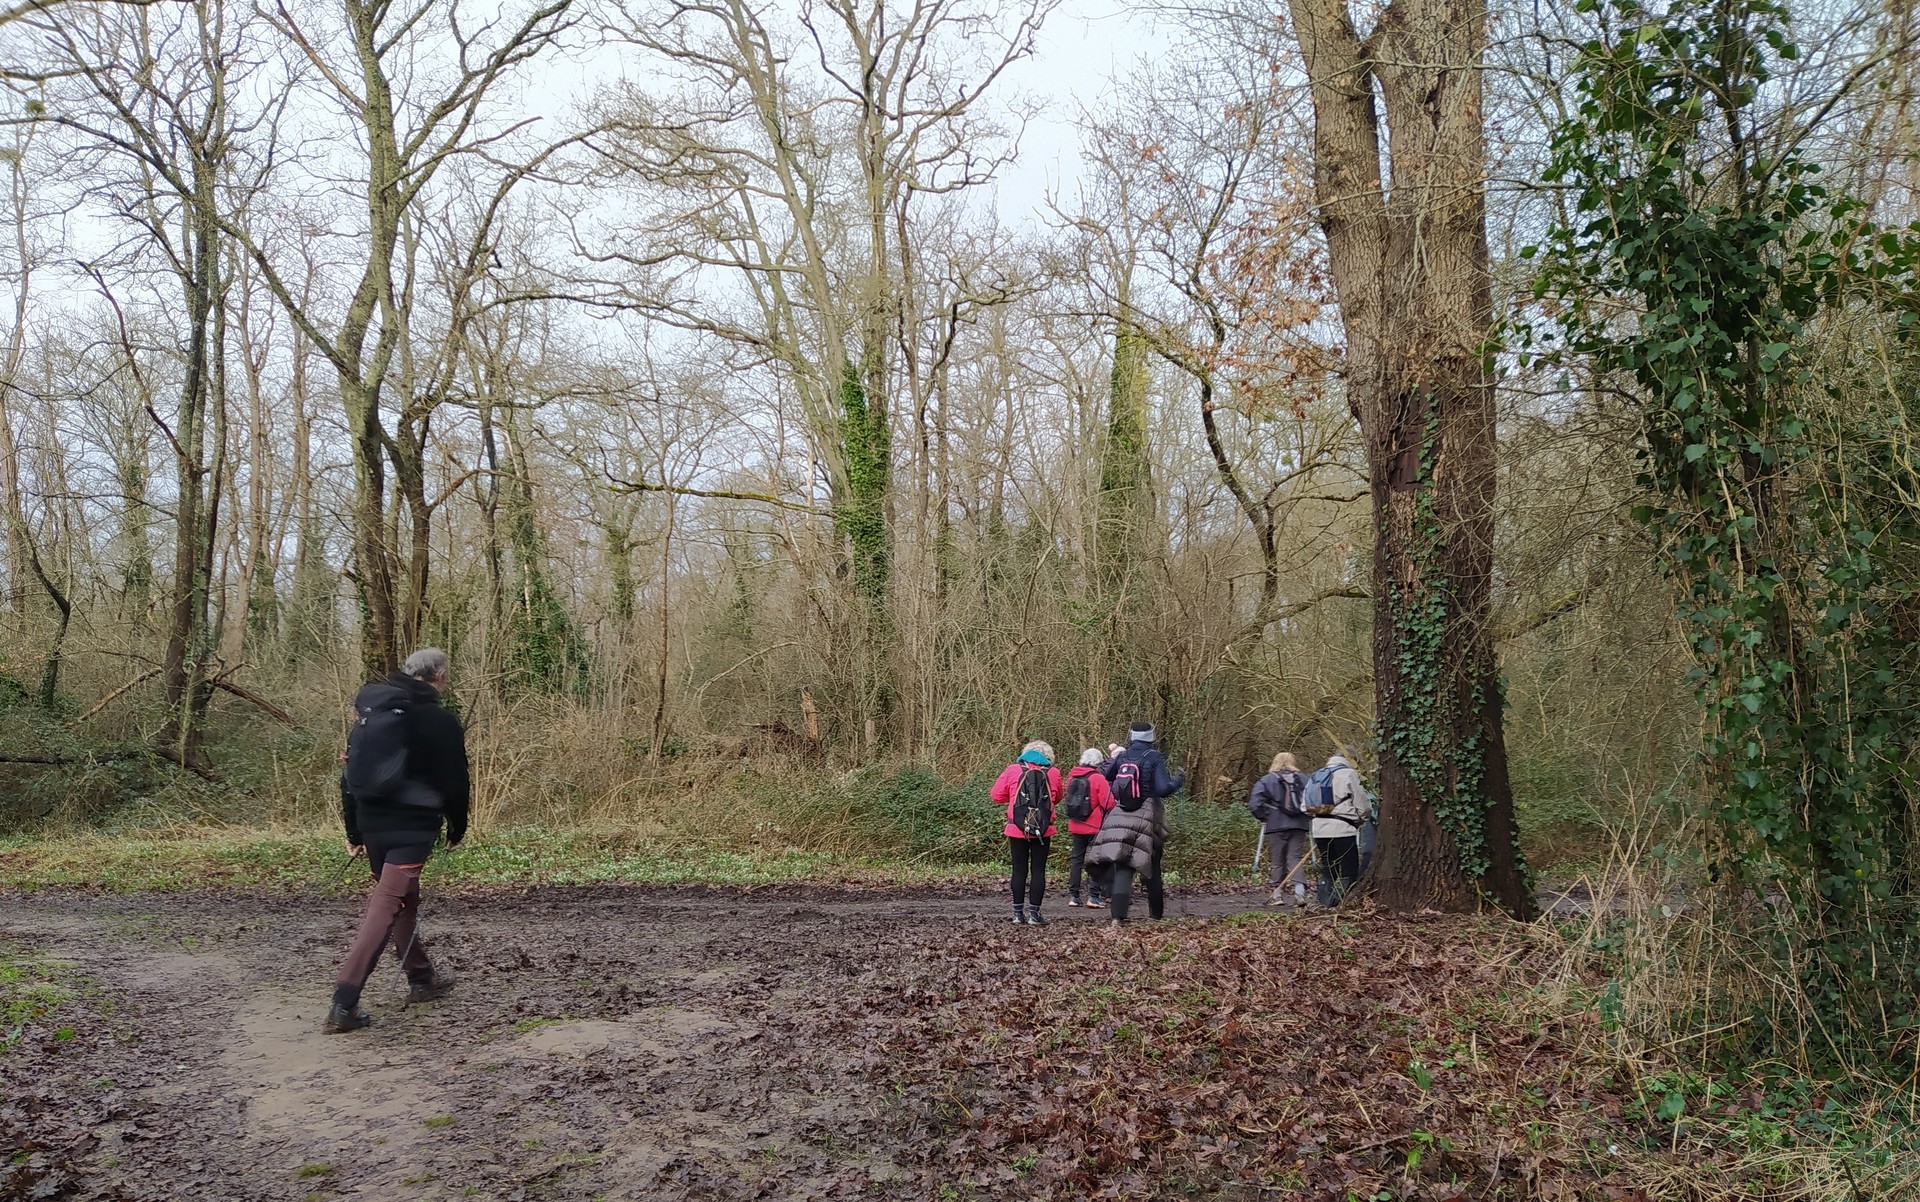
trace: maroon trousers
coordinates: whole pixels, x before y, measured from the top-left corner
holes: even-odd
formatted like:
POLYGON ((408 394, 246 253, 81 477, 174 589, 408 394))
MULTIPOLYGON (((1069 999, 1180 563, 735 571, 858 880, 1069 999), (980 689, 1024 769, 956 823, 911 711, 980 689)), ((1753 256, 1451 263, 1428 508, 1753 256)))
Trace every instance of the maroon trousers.
POLYGON ((359 931, 337 976, 334 1002, 352 1009, 375 968, 383 947, 390 943, 395 956, 410 979, 428 976, 432 968, 425 947, 417 935, 420 876, 432 844, 382 845, 369 838, 367 850, 375 881, 359 931))

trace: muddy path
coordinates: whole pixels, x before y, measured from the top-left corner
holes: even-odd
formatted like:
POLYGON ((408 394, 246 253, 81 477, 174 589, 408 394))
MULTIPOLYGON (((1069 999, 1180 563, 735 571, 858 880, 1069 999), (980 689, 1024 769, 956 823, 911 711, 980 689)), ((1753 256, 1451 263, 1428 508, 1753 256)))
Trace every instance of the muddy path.
MULTIPOLYGON (((364 999, 376 1025, 344 1037, 319 1034, 333 970, 358 921, 357 898, 292 894, 91 895, 76 893, 0 894, 0 947, 51 964, 78 988, 53 1033, 28 1032, 0 1063, 0 1198, 202 1198, 320 1201, 333 1198, 624 1199, 923 1197, 926 1181, 908 1169, 917 1134, 868 1072, 873 1054, 844 1010, 860 981, 956 930, 1009 928, 1004 905, 986 890, 702 889, 626 886, 427 893, 421 928, 436 961, 460 979, 449 998, 407 1007, 403 977, 389 960, 376 973, 364 999)), ((1074 956, 1106 914, 1052 903, 1049 928, 1012 928, 1042 955, 1074 956)), ((1170 897, 1169 919, 1225 915, 1258 905, 1261 893, 1215 891, 1170 897)))

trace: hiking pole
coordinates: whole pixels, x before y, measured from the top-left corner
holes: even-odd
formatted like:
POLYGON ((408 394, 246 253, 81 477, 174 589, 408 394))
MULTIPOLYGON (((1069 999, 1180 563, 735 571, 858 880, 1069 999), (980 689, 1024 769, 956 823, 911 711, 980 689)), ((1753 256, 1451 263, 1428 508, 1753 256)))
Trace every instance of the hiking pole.
POLYGON ((1294 882, 1294 878, 1309 863, 1310 855, 1303 854, 1300 859, 1286 874, 1276 887, 1276 891, 1283 889, 1294 882))
POLYGON ((1253 857, 1251 872, 1257 879, 1266 839, 1266 832, 1263 824, 1260 830, 1253 857))

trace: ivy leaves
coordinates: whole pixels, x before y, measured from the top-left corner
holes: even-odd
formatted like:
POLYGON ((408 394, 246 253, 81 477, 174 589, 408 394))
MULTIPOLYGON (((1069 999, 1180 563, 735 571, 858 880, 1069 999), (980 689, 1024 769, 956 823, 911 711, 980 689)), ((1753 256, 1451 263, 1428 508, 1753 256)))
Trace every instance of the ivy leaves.
POLYGON ((1816 327, 1839 311, 1902 339, 1913 335, 1920 239, 1914 230, 1876 230, 1859 200, 1827 191, 1816 163, 1759 148, 1755 103, 1779 64, 1796 59, 1784 8, 1769 1, 1679 5, 1656 14, 1633 0, 1615 0, 1611 11, 1624 35, 1584 46, 1578 66, 1579 108, 1557 131, 1548 179, 1573 188, 1575 219, 1550 235, 1536 291, 1559 303, 1558 355, 1629 386, 1641 413, 1640 482, 1648 497, 1632 514, 1653 533, 1697 667, 1697 690, 1710 718, 1701 748, 1702 779, 1724 836, 1726 876, 1784 895, 1809 948, 1780 948, 1825 982, 1808 992, 1833 1000, 1841 1021, 1906 996, 1910 918, 1881 904, 1902 888, 1909 749, 1902 716, 1910 704, 1896 548, 1915 535, 1905 411, 1897 405, 1843 405, 1811 364, 1859 354, 1826 342, 1816 327))

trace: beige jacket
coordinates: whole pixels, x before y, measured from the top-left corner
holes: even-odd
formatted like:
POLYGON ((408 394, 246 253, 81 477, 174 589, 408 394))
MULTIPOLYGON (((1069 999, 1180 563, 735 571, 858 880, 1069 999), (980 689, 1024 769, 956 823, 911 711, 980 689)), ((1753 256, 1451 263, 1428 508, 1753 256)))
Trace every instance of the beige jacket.
POLYGON ((1329 758, 1328 765, 1334 769, 1331 783, 1334 813, 1344 817, 1315 817, 1312 823, 1311 836, 1317 839, 1355 837, 1370 813, 1370 802, 1358 773, 1344 757, 1337 755, 1329 758))

